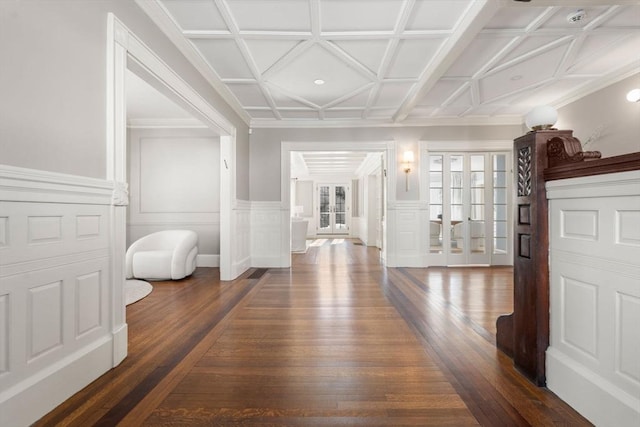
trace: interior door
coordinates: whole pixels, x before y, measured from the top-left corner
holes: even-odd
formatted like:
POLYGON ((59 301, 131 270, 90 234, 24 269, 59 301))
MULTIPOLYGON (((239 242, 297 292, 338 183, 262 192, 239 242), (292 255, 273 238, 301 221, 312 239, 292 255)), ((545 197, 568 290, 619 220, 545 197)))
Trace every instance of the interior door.
POLYGON ((507 166, 508 156, 504 153, 435 153, 429 155, 429 195, 430 199, 429 250, 432 265, 495 264, 507 264, 510 252, 507 233, 509 216, 507 166))
POLYGON ((344 184, 320 184, 318 187, 318 219, 317 234, 348 234, 348 211, 347 202, 348 185, 344 184))

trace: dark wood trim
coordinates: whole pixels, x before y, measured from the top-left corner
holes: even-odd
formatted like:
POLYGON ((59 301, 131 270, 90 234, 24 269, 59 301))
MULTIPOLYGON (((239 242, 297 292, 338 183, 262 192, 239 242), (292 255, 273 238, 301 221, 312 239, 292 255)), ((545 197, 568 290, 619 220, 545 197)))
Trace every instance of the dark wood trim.
POLYGON ((592 160, 588 160, 577 163, 566 164, 545 169, 544 174, 545 181, 597 175, 636 170, 640 170, 640 152, 637 152, 628 154, 592 160))

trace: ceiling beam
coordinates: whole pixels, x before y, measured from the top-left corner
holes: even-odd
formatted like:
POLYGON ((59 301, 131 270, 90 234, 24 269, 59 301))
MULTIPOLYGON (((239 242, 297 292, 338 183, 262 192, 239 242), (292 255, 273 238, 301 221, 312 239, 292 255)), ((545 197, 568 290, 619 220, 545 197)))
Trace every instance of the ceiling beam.
POLYGON ((393 117, 395 123, 403 121, 422 98, 437 82, 492 18, 501 6, 501 2, 493 0, 477 0, 471 2, 470 6, 450 37, 446 40, 441 48, 431 61, 422 74, 419 81, 409 94, 393 117))

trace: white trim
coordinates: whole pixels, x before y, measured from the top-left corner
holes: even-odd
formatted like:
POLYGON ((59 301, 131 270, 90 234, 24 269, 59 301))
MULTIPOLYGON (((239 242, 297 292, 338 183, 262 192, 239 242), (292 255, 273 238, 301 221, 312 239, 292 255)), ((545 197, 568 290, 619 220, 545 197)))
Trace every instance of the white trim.
POLYGON ((566 355, 551 346, 546 352, 547 387, 562 399, 568 402, 573 408, 590 421, 599 426, 615 427, 620 426, 636 426, 640 415, 640 398, 631 395, 566 355), (589 400, 576 398, 576 394, 583 396, 589 396, 589 400), (597 401, 597 406, 591 403, 597 401))
MULTIPOLYGON (((251 118, 242 107, 233 94, 212 70, 206 61, 183 35, 181 30, 171 18, 159 1, 155 0, 135 0, 136 4, 142 9, 161 30, 177 48, 211 85, 216 91, 249 127, 251 118)), ((226 131, 231 134, 231 127, 226 131)))
MULTIPOLYGON (((14 426, 28 426, 35 422, 46 413, 52 410, 66 399, 85 387, 112 367, 112 340, 108 337, 104 337, 79 351, 72 353, 69 357, 62 359, 43 370, 10 388, 3 390, 0 394, 0 419, 14 426)), ((115 335, 113 345, 115 345, 115 335)))
POLYGON ((457 151, 473 152, 477 151, 481 152, 504 151, 513 151, 513 140, 454 140, 450 141, 434 140, 419 140, 420 151, 444 151, 448 152, 457 151))
POLYGON ((20 202, 42 202, 75 203, 106 205, 111 205, 114 188, 114 183, 109 181, 85 177, 3 165, 0 165, 0 200, 20 202))
POLYGON ((549 181, 546 182, 547 199, 585 198, 626 196, 635 194, 640 186, 640 170, 628 171, 608 174, 549 181))
POLYGON ((216 254, 198 254, 196 257, 196 267, 219 267, 220 263, 220 255, 216 254))

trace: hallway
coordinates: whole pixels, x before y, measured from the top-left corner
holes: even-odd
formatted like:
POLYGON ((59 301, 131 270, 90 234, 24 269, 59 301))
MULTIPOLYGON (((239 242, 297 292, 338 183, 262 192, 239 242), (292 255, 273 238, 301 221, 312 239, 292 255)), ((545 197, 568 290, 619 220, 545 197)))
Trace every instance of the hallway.
POLYGON ((129 357, 122 363, 50 413, 35 425, 178 425, 327 426, 528 425, 590 425, 549 391, 535 387, 514 370, 509 360, 494 348, 496 316, 512 311, 512 268, 475 268, 387 269, 379 266, 379 251, 347 239, 328 239, 293 257, 292 269, 253 269, 234 282, 219 282, 218 269, 198 269, 191 278, 174 282, 155 282, 152 295, 126 308, 129 328, 129 357))

